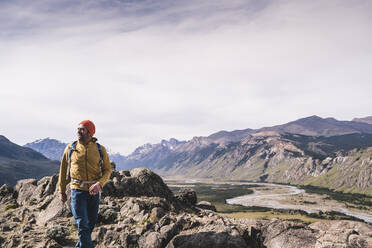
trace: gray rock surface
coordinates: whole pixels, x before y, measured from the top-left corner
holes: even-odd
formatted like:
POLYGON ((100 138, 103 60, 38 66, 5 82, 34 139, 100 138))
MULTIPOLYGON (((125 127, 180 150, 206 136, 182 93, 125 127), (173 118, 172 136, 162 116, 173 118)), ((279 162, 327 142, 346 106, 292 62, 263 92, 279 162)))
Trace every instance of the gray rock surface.
POLYGON ((209 210, 216 212, 217 211, 215 206, 210 203, 211 202, 205 201, 201 201, 199 202, 195 205, 196 207, 204 209, 209 210))
POLYGON ((189 188, 185 188, 185 189, 180 190, 176 196, 177 199, 182 203, 188 205, 195 205, 197 202, 197 196, 195 190, 189 188))
POLYGON ((165 198, 169 200, 174 198, 173 194, 163 181, 161 177, 146 168, 136 168, 129 171, 114 171, 112 172, 110 181, 105 185, 102 192, 102 196, 113 196, 117 197, 136 196, 156 196, 165 198))

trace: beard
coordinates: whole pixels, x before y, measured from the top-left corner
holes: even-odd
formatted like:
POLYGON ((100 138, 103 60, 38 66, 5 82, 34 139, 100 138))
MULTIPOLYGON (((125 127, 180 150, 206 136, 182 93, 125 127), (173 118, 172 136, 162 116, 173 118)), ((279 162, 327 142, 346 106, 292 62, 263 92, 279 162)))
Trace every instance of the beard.
POLYGON ((78 140, 81 141, 87 141, 89 138, 89 134, 87 133, 85 134, 78 134, 78 140))

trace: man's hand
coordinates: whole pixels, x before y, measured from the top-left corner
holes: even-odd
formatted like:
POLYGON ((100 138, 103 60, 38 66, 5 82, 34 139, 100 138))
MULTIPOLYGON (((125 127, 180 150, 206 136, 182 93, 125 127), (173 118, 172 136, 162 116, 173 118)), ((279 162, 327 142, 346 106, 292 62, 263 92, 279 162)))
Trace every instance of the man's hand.
POLYGON ((101 189, 101 186, 98 182, 94 184, 89 188, 89 192, 91 195, 95 195, 99 193, 101 189))
POLYGON ((66 193, 60 193, 60 199, 63 203, 67 201, 67 197, 66 193))

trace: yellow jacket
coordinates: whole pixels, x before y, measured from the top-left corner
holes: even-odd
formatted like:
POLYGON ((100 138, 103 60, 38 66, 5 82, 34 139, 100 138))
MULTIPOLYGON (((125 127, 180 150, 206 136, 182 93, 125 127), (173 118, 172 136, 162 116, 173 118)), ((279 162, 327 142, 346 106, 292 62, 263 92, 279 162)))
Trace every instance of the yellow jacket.
MULTIPOLYGON (((71 157, 71 163, 70 174, 72 179, 76 179, 80 181, 98 181, 102 188, 110 177, 111 173, 111 167, 108 155, 106 149, 101 145, 103 156, 102 176, 100 176, 100 166, 99 168, 100 155, 96 143, 97 139, 93 137, 91 141, 86 145, 84 145, 78 141, 76 144, 76 150, 72 152, 71 157)), ((68 166, 68 153, 70 148, 72 144, 69 144, 65 149, 61 160, 59 178, 58 186, 61 193, 65 193, 66 189, 66 185, 69 183, 66 179, 67 170, 68 166)), ((71 180, 70 185, 70 189, 78 189, 88 191, 91 184, 85 184, 82 188, 78 182, 71 180)))

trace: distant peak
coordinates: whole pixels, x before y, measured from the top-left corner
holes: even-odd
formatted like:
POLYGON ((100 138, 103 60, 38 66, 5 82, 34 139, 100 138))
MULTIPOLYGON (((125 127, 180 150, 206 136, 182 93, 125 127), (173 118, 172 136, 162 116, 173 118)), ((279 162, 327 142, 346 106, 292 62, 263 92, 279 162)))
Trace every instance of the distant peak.
POLYGON ((360 122, 370 124, 372 124, 372 116, 366 116, 368 117, 359 118, 355 118, 351 121, 356 122, 360 122))
POLYGON ((5 141, 10 142, 10 140, 5 137, 6 136, 0 135, 0 141, 5 141))
POLYGON ((311 116, 299 119, 300 120, 304 120, 308 119, 313 120, 319 120, 324 119, 316 115, 313 115, 311 116))

